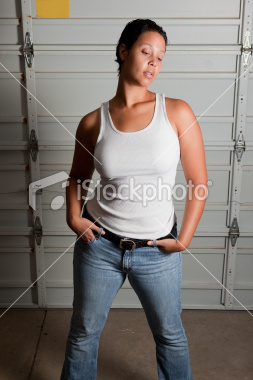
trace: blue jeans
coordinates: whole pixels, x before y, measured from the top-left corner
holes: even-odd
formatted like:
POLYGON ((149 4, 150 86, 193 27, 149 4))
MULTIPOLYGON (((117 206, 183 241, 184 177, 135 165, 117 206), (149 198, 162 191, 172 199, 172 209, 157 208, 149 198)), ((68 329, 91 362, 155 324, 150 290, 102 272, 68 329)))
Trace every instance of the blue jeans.
POLYGON ((97 362, 99 339, 104 326, 112 303, 117 293, 125 281, 127 273, 130 284, 139 298, 144 310, 156 344, 156 355, 159 380, 193 380, 189 359, 188 344, 180 315, 182 311, 181 304, 181 252, 166 254, 159 249, 154 239, 154 246, 141 247, 134 250, 124 250, 120 248, 113 242, 101 237, 102 227, 97 234, 93 231, 95 238, 90 242, 85 242, 77 236, 74 249, 73 265, 74 287, 73 312, 66 347, 65 359, 62 370, 60 380, 95 380, 97 373, 97 362))

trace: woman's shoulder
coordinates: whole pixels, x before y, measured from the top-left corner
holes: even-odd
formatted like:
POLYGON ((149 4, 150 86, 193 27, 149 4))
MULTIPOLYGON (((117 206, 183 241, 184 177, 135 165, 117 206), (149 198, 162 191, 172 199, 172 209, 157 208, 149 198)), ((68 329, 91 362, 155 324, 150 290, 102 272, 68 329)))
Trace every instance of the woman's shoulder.
POLYGON ((83 128, 88 129, 93 128, 96 123, 98 122, 99 118, 100 107, 88 113, 83 116, 80 122, 82 123, 83 127, 83 128))
POLYGON ((172 98, 166 97, 165 98, 166 109, 167 107, 171 107, 173 109, 177 108, 177 110, 188 106, 189 108, 189 104, 185 101, 181 99, 176 98, 172 98))
POLYGON ((93 147, 95 146, 97 137, 98 137, 100 126, 100 107, 84 115, 80 121, 79 126, 80 132, 82 135, 89 136, 89 138, 92 143, 93 147))
POLYGON ((196 120, 195 116, 189 104, 185 101, 181 99, 165 97, 165 105, 168 118, 171 122, 172 125, 177 132, 178 135, 182 135, 181 134, 189 123, 196 120))

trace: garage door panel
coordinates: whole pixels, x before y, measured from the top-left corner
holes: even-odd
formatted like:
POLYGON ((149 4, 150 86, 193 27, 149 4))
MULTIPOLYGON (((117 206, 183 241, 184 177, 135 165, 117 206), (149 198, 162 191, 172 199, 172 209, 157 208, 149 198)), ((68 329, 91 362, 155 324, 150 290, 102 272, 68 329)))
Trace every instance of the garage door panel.
POLYGON ((252 210, 241 210, 240 213, 240 227, 243 229, 250 230, 252 231, 253 229, 253 208, 251 205, 252 209, 252 210))
POLYGON ((15 282, 26 281, 27 283, 35 281, 36 277, 36 273, 35 268, 36 262, 34 253, 27 250, 27 252, 2 252, 0 256, 0 274, 1 282, 10 283, 15 282))
MULTIPOLYGON (((80 116, 74 117, 65 117, 67 118, 57 116, 58 121, 52 122, 52 118, 49 114, 48 118, 46 117, 39 117, 38 122, 38 126, 39 132, 38 137, 40 145, 45 141, 51 144, 63 142, 67 142, 71 143, 72 149, 72 156, 74 148, 75 140, 75 136, 78 124, 81 119, 85 114, 80 113, 80 116), (68 121, 68 119, 76 119, 72 121, 68 121)), ((43 149, 43 144, 40 148, 43 149)))
MULTIPOLYGON (((58 210, 52 210, 49 203, 49 207, 48 209, 44 209, 43 214, 43 223, 48 229, 53 228, 53 230, 56 225, 58 229, 59 228, 61 227, 65 229, 66 229, 66 207, 62 208, 58 210)), ((52 198, 52 202, 54 200, 53 196, 52 198)), ((75 233, 71 230, 73 233, 74 234, 75 233)), ((55 201, 54 204, 55 206, 55 201)), ((61 204, 60 202, 59 205, 61 204)))
POLYGON ((253 254, 247 253, 249 254, 238 253, 237 256, 236 261, 237 259, 235 274, 235 287, 239 284, 243 285, 241 284, 251 285, 253 289, 253 270, 252 272, 253 264, 253 254))
POLYGON ((199 254, 195 253, 193 258, 191 254, 187 253, 183 253, 182 275, 185 283, 194 284, 196 283, 205 285, 206 283, 211 284, 217 284, 216 280, 210 275, 208 275, 206 270, 194 259, 194 257, 204 265, 221 283, 223 280, 224 254, 214 254, 216 253, 208 254, 199 254))
POLYGON ((219 307, 221 303, 221 290, 217 289, 210 289, 206 290, 200 289, 184 289, 182 286, 181 298, 184 308, 201 308, 205 309, 206 308, 211 309, 212 307, 215 308, 219 308, 219 307))
MULTIPOLYGON (((110 93, 108 89, 116 87, 116 79, 109 74, 98 74, 92 78, 89 74, 69 75, 69 80, 59 74, 50 75, 41 73, 37 75, 37 97, 44 106, 38 105, 38 115, 48 116, 48 112, 45 107, 54 115, 68 116, 70 112, 74 115, 79 114, 85 114, 99 107, 99 103, 103 102, 110 99, 110 93), (75 102, 72 101, 74 93, 75 97, 75 102), (94 91, 95 87, 100 90, 94 91)), ((159 92, 165 92, 167 97, 181 98, 188 102, 197 115, 206 111, 205 116, 233 116, 233 98, 234 96, 232 88, 223 95, 219 102, 215 102, 220 95, 233 83, 233 79, 211 78, 188 78, 166 79, 166 74, 161 74, 156 79, 157 87, 159 92), (208 109, 212 103, 214 103, 212 107, 208 109)))
POLYGON ((1 143, 2 141, 4 145, 6 141, 18 142, 17 141, 21 143, 23 141, 27 142, 28 138, 27 126, 25 123, 19 122, 11 122, 6 120, 5 122, 3 119, 0 130, 0 135, 1 143))
POLYGON ((245 150, 243 160, 244 170, 246 173, 252 171, 253 161, 253 147, 252 150, 247 150, 247 148, 246 147, 246 152, 245 150), (247 166, 251 166, 252 167, 247 167, 247 166))
POLYGON ((1 193, 9 194, 10 196, 15 198, 15 197, 26 194, 26 198, 28 196, 27 191, 28 186, 29 188, 29 173, 28 171, 20 170, 21 171, 14 170, 10 170, 8 171, 1 171, 0 175, 1 189, 1 193))
MULTIPOLYGON (((208 196, 205 204, 213 204, 211 203, 218 204, 228 204, 229 178, 229 171, 221 170, 211 170, 207 168, 208 179, 213 183, 208 187, 208 196)), ((176 184, 179 184, 186 188, 186 181, 184 176, 184 172, 182 170, 178 170, 176 177, 176 184)), ((178 190, 177 197, 181 197, 182 191, 178 190)), ((176 201, 180 203, 186 201, 184 200, 176 199, 176 201)))
MULTIPOLYGON (((200 229, 214 228, 221 228, 225 226, 226 226, 227 214, 227 210, 215 210, 217 209, 211 210, 207 210, 207 209, 203 211, 201 218, 196 231, 198 231, 198 227, 200 229)), ((178 210, 176 207, 177 211, 176 212, 178 220, 178 224, 180 224, 181 220, 182 222, 184 210, 178 210)))
MULTIPOLYGON (((126 23, 125 20, 102 20, 98 22, 90 20, 82 21, 73 23, 71 19, 62 21, 58 20, 53 21, 49 19, 44 20, 40 19, 33 19, 33 32, 34 44, 39 45, 64 44, 71 44, 74 40, 76 44, 99 45, 104 44, 109 45, 116 44, 126 23)), ((203 22, 199 25, 191 21, 187 22, 180 22, 177 20, 163 20, 161 19, 159 23, 165 30, 171 44, 216 44, 218 40, 220 44, 234 44, 238 43, 238 35, 239 27, 238 23, 231 23, 231 24, 220 22, 211 23, 203 22)))
POLYGON ((19 22, 16 18, 10 21, 8 20, 0 19, 0 45, 4 44, 17 45, 21 45, 22 43, 22 33, 19 22))
POLYGON ((13 191, 7 192, 2 192, 1 197, 1 207, 3 210, 6 209, 12 209, 10 210, 17 209, 25 209, 29 207, 27 206, 28 200, 28 190, 18 190, 17 192, 12 190, 13 191))
POLYGON ((251 168, 249 166, 248 168, 244 167, 242 173, 242 179, 241 198, 241 202, 244 203, 251 203, 252 205, 252 187, 253 186, 249 185, 253 183, 253 172, 251 168))
MULTIPOLYGON (((69 114, 76 115, 84 115, 98 108, 103 101, 110 98, 108 89, 115 88, 117 79, 101 78, 97 74, 97 78, 78 78, 78 75, 70 80, 60 77, 56 78, 54 77, 50 78, 43 77, 37 78, 37 96, 42 104, 55 116, 68 116, 69 114), (73 103, 73 97, 75 97, 75 101, 73 103)), ((38 104, 38 114, 41 116, 48 116, 47 110, 38 104)))
POLYGON ((115 308, 125 308, 123 307, 130 308, 141 308, 142 306, 140 301, 137 295, 134 291, 128 291, 130 290, 122 287, 117 294, 112 304, 112 307, 115 308))
POLYGON ((217 164, 222 165, 230 165, 231 161, 231 152, 229 151, 208 150, 207 150, 205 152, 206 159, 206 163, 209 165, 213 165, 217 164))
MULTIPOLYGON (((210 141, 225 142, 232 141, 233 135, 233 123, 231 122, 226 122, 219 120, 216 122, 209 122, 205 121, 205 117, 203 117, 197 120, 201 128, 203 139, 205 144, 209 142, 210 141)), ((207 155, 208 151, 206 151, 207 155)))
POLYGON ((22 13, 21 12, 21 5, 19 1, 13 0, 1 0, 1 17, 6 18, 17 18, 21 17, 22 13))
MULTIPOLYGON (((7 209, 1 210, 0 217, 0 227, 11 228, 9 229, 19 227, 21 228, 31 226, 33 225, 33 220, 31 211, 27 208, 28 209, 14 209, 16 208, 9 210, 7 209)), ((9 239, 12 239, 11 235, 9 239)))
POLYGON ((64 233, 61 227, 57 228, 56 226, 53 230, 52 228, 47 228, 44 232, 43 238, 43 242, 45 250, 57 248, 63 253, 66 249, 71 249, 70 246, 73 247, 77 236, 70 228, 65 228, 66 231, 64 236, 64 233))
POLYGON ((36 307, 38 304, 37 288, 34 285, 32 288, 28 289, 30 285, 25 282, 22 288, 22 284, 17 284, 15 288, 14 283, 13 286, 8 288, 4 287, 0 287, 0 298, 1 306, 4 307, 8 307, 11 303, 15 302, 15 308, 22 307, 30 307, 34 305, 36 307))
POLYGON ((246 121, 245 135, 245 139, 248 141, 253 141, 253 119, 248 119, 247 123, 246 121))
POLYGON ((73 272, 68 269, 72 267, 73 259, 73 251, 68 251, 63 254, 64 250, 61 252, 51 252, 49 247, 45 255, 45 266, 46 270, 45 276, 46 282, 54 283, 57 285, 58 282, 63 283, 70 282, 72 287, 73 281, 73 272))
MULTIPOLYGON (((36 194, 38 209, 34 214, 28 204, 28 185, 37 177, 42 179, 62 171, 69 173, 73 157, 76 131, 80 119, 114 96, 118 81, 115 48, 121 33, 127 22, 135 18, 145 18, 145 12, 152 10, 154 19, 167 32, 169 43, 161 72, 148 89, 154 92, 165 93, 167 97, 182 99, 189 103, 199 122, 204 139, 209 183, 209 193, 204 211, 188 250, 199 259, 208 270, 243 302, 253 307, 252 293, 253 289, 250 270, 253 256, 252 166, 253 118, 252 112, 253 96, 253 67, 242 75, 241 56, 242 43, 249 17, 246 11, 253 1, 225 0, 221 1, 180 0, 176 2, 162 2, 156 9, 150 1, 130 2, 122 17, 120 3, 114 0, 102 4, 96 0, 87 6, 81 1, 70 2, 70 17, 63 18, 37 17, 36 0, 32 0, 32 20, 30 16, 29 2, 5 1, 1 3, 1 17, 11 17, 0 21, 0 60, 13 74, 19 83, 0 65, 1 88, 4 94, 1 99, 0 114, 1 121, 0 136, 2 143, 0 158, 3 164, 1 177, 0 254, 2 281, 0 288, 0 297, 2 304, 14 301, 28 286, 35 277, 52 266, 18 302, 16 307, 72 307, 73 295, 73 251, 77 236, 66 224, 65 184, 59 183, 49 186, 36 194), (31 32, 34 55, 31 69, 21 53, 24 42, 24 36, 27 29, 31 32), (244 130, 244 120, 248 121, 244 135, 246 146, 241 165, 237 160, 234 147, 240 127, 244 130), (27 148, 31 128, 35 128, 38 140, 38 158, 34 163, 27 148), (232 249, 229 234, 230 222, 235 215, 239 224, 240 235, 232 249), (37 246, 33 230, 34 215, 40 215, 42 227, 42 245, 37 246), (37 96, 38 102, 29 96, 21 84, 37 96), (6 140, 12 149, 6 149, 6 140)), ((182 298, 183 308, 227 309, 240 306, 230 301, 221 285, 185 250, 183 254, 182 298)), ((141 303, 127 280, 115 298, 112 307, 141 307, 141 303)), ((179 232, 182 223, 185 199, 174 198, 179 232)), ((187 187, 182 167, 179 162, 176 183, 187 187)), ((91 190, 97 183, 99 175, 95 170, 91 190)))
POLYGON ((8 55, 0 54, 0 63, 1 61, 2 65, 0 65, 0 73, 5 73, 6 75, 6 69, 10 71, 13 74, 17 73, 22 71, 24 66, 23 59, 24 58, 20 55, 16 55, 12 54, 13 55, 8 55))
POLYGON ((197 52, 189 54, 190 53, 184 54, 180 51, 167 50, 165 57, 163 61, 163 65, 160 73, 167 72, 173 72, 196 73, 205 73, 207 72, 212 73, 219 72, 234 73, 236 70, 236 62, 237 56, 230 54, 224 54, 221 61, 220 55, 215 53, 210 54, 209 55, 207 51, 204 55, 197 52))
POLYGON ((24 234, 15 236, 15 240, 11 235, 11 234, 6 235, 2 234, 0 240, 0 252, 30 252, 33 248, 34 244, 34 240, 32 235, 27 235, 25 236, 24 234))
MULTIPOLYGON (((55 148, 54 150, 46 150, 40 151, 40 164, 43 165, 49 165, 49 164, 55 167, 60 164, 68 165, 72 163, 73 155, 73 150, 67 150, 59 149, 58 152, 55 148)), ((75 141, 74 137, 73 140, 75 141)))
MULTIPOLYGON (((17 78, 18 82, 14 79, 9 77, 11 76, 7 73, 8 74, 0 74, 1 80, 2 91, 4 91, 4 96, 1 97, 0 108, 0 114, 3 116, 26 116, 26 103, 25 99, 26 95, 25 89, 18 83, 23 83, 20 78, 19 74, 12 74, 17 78)), ((1 29, 0 34, 1 36, 1 29)))
POLYGON ((5 164, 6 165, 12 165, 10 168, 11 170, 13 167, 13 165, 17 165, 23 166, 23 169, 29 162, 28 157, 28 153, 27 151, 17 150, 4 150, 0 151, 0 162, 5 164))
POLYGON ((250 74, 250 76, 248 86, 248 98, 246 112, 247 116, 253 116, 253 84, 253 74, 250 74))
POLYGON ((49 287, 48 285, 47 288, 46 292, 47 296, 47 305, 49 308, 52 307, 68 307, 71 305, 72 308, 73 296, 73 290, 72 286, 66 287, 66 285, 63 287, 59 287, 59 284, 58 287, 54 286, 49 287))
POLYGON ((227 171, 221 170, 217 170, 216 172, 213 170, 207 170, 208 178, 212 183, 210 187, 209 188, 208 195, 206 203, 223 203, 227 204, 228 200, 229 182, 230 173, 227 171))
POLYGON ((253 252, 253 237, 251 236, 247 237, 243 236, 242 238, 241 236, 239 240, 238 238, 238 242, 237 244, 238 248, 238 252, 240 252, 240 249, 248 249, 252 250, 252 254, 253 252))
MULTIPOLYGON (((59 73, 74 72, 102 72, 110 72, 115 73, 119 65, 113 60, 116 59, 115 49, 105 45, 103 51, 95 51, 83 50, 81 55, 75 55, 74 61, 72 55, 37 55, 36 60, 36 73, 42 73, 51 72, 59 73)), ((160 73, 172 72, 197 73, 206 72, 213 73, 217 72, 236 73, 236 67, 237 55, 234 53, 223 54, 222 61, 220 58, 220 54, 215 53, 209 54, 207 52, 203 54, 196 52, 190 54, 179 51, 167 50, 160 73)))
MULTIPOLYGON (((153 6, 154 3, 150 0, 146 1, 142 0, 138 1, 130 0, 124 10, 124 17, 130 18, 131 17, 143 17, 143 11, 147 9, 152 9, 152 18, 162 18, 165 14, 169 17, 180 17, 185 18, 189 17, 202 18, 214 17, 221 18, 238 18, 240 9, 240 0, 224 0, 221 2, 217 0, 211 2, 207 1, 193 0, 188 1, 186 0, 182 0, 175 2, 164 2, 158 7, 153 6)), ((94 0, 87 8, 86 2, 77 1, 73 3, 70 3, 70 13, 71 17, 79 17, 81 16, 89 18, 108 18, 112 17, 112 9, 113 11, 113 16, 117 18, 122 17, 122 10, 121 3, 116 0, 111 0, 106 3, 102 3, 98 0, 94 0)), ((32 0, 32 13, 33 17, 36 17, 36 4, 35 0, 32 0)))
POLYGON ((198 248, 202 247, 209 248, 225 248, 226 246, 226 241, 225 237, 212 237, 208 236, 206 237, 194 236, 192 239, 190 244, 188 248, 191 252, 192 248, 198 248))
POLYGON ((233 100, 234 96, 233 85, 234 81, 230 79, 215 78, 215 74, 212 78, 187 78, 189 77, 181 78, 179 77, 175 79, 171 78, 166 82, 166 75, 164 74, 156 77, 157 88, 159 88, 159 92, 165 92, 167 97, 171 97, 185 100, 190 105, 197 117, 205 112, 205 116, 233 116, 233 100), (230 91, 228 91, 217 101, 218 97, 231 85, 230 91))
POLYGON ((233 294, 238 299, 236 300, 235 298, 234 303, 234 309, 237 309, 242 310, 245 308, 250 310, 252 309, 253 299, 253 293, 252 288, 250 289, 236 289, 236 287, 233 294), (242 304, 245 307, 243 308, 242 309, 242 304))

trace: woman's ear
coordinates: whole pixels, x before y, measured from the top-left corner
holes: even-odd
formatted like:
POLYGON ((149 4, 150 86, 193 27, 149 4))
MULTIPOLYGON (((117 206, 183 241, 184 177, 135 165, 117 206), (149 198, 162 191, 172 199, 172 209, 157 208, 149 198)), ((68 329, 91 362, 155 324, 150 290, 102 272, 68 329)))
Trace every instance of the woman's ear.
POLYGON ((123 62, 128 54, 128 49, 127 49, 125 44, 121 44, 119 48, 119 54, 122 61, 123 62))

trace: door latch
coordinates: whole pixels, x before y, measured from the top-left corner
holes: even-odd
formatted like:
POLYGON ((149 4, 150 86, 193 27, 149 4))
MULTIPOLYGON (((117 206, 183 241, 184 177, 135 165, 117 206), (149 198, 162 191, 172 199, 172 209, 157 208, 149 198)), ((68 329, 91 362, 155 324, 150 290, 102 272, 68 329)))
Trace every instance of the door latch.
POLYGON ((41 222, 39 216, 36 216, 36 218, 34 224, 33 234, 34 234, 37 244, 40 245, 41 243, 43 231, 42 232, 42 227, 41 222))
POLYGON ((244 138, 243 133, 240 132, 238 136, 237 140, 234 147, 235 149, 236 154, 238 162, 240 162, 244 151, 245 151, 246 147, 244 138))
POLYGON ((238 222, 237 224, 237 219, 238 218, 234 217, 229 231, 229 236, 231 240, 231 244, 233 248, 234 247, 236 243, 236 241, 240 234, 239 231, 238 222))
POLYGON ((250 32, 248 31, 247 30, 244 37, 244 41, 243 46, 241 50, 243 58, 243 63, 244 67, 247 67, 251 56, 252 54, 253 49, 253 45, 251 45, 250 40, 250 32))

